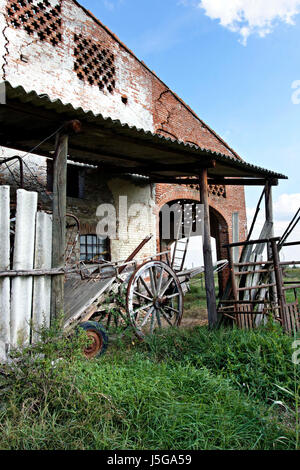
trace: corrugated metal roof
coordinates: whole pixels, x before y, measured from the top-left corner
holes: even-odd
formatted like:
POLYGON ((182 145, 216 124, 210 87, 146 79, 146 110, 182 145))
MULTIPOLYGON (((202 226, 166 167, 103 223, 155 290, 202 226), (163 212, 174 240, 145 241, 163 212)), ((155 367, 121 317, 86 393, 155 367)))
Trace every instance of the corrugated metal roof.
MULTIPOLYGON (((95 114, 91 111, 86 111, 82 107, 76 108, 71 104, 65 104, 59 99, 52 100, 47 94, 39 95, 34 91, 27 91, 21 86, 13 87, 9 82, 5 82, 7 101, 16 100, 24 104, 32 106, 37 109, 50 111, 56 115, 62 122, 71 119, 77 119, 86 124, 86 135, 81 138, 87 153, 91 150, 92 141, 88 139, 89 125, 101 129, 107 130, 120 137, 134 139, 135 147, 128 150, 128 159, 131 151, 133 156, 137 154, 137 145, 150 144, 156 148, 155 156, 158 151, 169 152, 173 155, 173 160, 168 160, 164 170, 167 171, 167 164, 179 164, 178 159, 174 160, 175 154, 187 155, 182 160, 181 165, 187 162, 195 162, 204 157, 210 160, 214 160, 222 166, 219 167, 240 169, 245 177, 249 172, 249 176, 259 176, 267 178, 286 179, 285 175, 253 165, 229 156, 190 143, 186 143, 171 138, 156 134, 146 130, 129 125, 118 120, 114 120, 109 117, 105 117, 101 114, 95 114), (193 157, 195 160, 189 160, 188 156, 193 157)), ((6 109, 6 122, 9 122, 9 117, 12 110, 6 109)), ((145 154, 143 162, 148 161, 149 155, 145 154)), ((40 124, 32 122, 32 126, 40 124)), ((93 158, 86 158, 91 162, 93 158)), ((94 154, 98 149, 93 149, 94 154)), ((0 109, 4 107, 6 105, 1 105, 0 109)), ((96 157, 94 162, 98 161, 96 157)), ((159 164, 159 160, 155 160, 159 164)), ((1 116, 3 119, 3 112, 1 116)), ((101 156, 99 153, 99 160, 101 156)))

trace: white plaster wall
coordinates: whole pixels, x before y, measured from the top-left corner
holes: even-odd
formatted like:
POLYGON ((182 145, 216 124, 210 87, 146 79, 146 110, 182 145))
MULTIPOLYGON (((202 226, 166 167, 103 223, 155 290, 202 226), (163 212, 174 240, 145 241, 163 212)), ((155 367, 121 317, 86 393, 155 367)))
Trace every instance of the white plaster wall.
POLYGON ((117 239, 111 241, 111 252, 113 260, 125 260, 144 239, 148 235, 153 234, 153 238, 147 243, 137 257, 138 258, 145 256, 153 256, 156 252, 156 230, 155 201, 155 194, 151 185, 147 185, 142 187, 121 179, 114 179, 109 182, 109 187, 113 195, 116 206, 118 220, 117 231, 117 239), (128 211, 135 204, 141 204, 144 208, 141 213, 133 210, 131 215, 128 219, 128 234, 123 224, 120 224, 119 199, 120 196, 127 196, 127 205, 128 211))

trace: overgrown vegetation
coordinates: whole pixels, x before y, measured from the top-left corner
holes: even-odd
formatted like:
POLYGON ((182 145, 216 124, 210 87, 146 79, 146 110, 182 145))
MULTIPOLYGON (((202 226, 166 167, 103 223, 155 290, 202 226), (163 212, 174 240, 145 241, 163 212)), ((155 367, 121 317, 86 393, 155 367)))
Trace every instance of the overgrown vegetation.
POLYGON ((210 331, 205 327, 186 330, 162 331, 141 344, 129 336, 111 346, 107 355, 98 360, 88 361, 83 358, 81 352, 86 340, 82 333, 69 339, 57 335, 57 329, 45 334, 40 346, 26 350, 14 365, 7 366, 2 371, 0 387, 0 449, 212 449, 296 449, 297 445, 295 402, 299 389, 299 372, 292 363, 292 339, 282 333, 278 327, 271 325, 260 330, 248 332, 233 329, 210 331))

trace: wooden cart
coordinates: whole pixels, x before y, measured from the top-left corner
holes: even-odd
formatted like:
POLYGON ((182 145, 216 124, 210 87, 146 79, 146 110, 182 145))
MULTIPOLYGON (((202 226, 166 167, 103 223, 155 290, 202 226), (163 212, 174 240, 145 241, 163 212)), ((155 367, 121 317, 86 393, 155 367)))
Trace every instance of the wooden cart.
POLYGON ((151 257, 138 260, 134 259, 151 237, 147 237, 126 261, 114 263, 103 262, 89 266, 81 265, 80 269, 67 275, 65 286, 65 329, 70 330, 78 326, 84 328, 92 340, 92 345, 85 351, 86 357, 94 357, 100 355, 106 349, 107 335, 111 330, 119 328, 122 332, 131 328, 138 338, 142 339, 148 334, 152 334, 156 328, 179 327, 183 313, 183 295, 187 288, 187 284, 190 279, 204 270, 199 268, 177 272, 173 269, 170 260, 169 252, 164 252, 151 257), (118 304, 109 302, 109 296, 124 299, 118 304))

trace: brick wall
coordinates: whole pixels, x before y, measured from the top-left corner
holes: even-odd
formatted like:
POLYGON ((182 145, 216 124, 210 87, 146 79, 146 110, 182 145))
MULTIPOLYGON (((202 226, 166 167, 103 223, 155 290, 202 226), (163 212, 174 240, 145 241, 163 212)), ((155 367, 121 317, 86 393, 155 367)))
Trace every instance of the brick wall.
MULTIPOLYGON (((22 85, 27 91, 34 90, 40 94, 48 94, 51 99, 60 99, 65 103, 108 116, 138 127, 191 143, 238 158, 234 151, 220 138, 184 103, 122 43, 103 25, 73 0, 28 1, 0 0, 0 65, 3 79, 10 81, 13 86, 22 85)), ((94 223, 96 207, 104 200, 117 200, 121 189, 135 202, 144 202, 153 212, 153 219, 144 226, 137 229, 137 239, 133 242, 137 244, 151 231, 157 237, 157 210, 155 204, 160 207, 166 202, 178 198, 198 199, 198 194, 194 189, 165 185, 157 185, 155 190, 149 184, 142 187, 125 180, 101 184, 101 175, 91 172, 87 181, 86 200, 68 200, 68 210, 79 216, 83 224, 94 223)), ((232 211, 238 211, 240 218, 240 238, 244 239, 246 218, 244 190, 238 187, 227 187, 226 198, 210 195, 210 206, 223 218, 228 229, 227 238, 232 239, 232 211)), ((134 244, 112 243, 113 256, 118 258, 127 256, 134 244)), ((31 161, 33 171, 39 179, 39 184, 45 184, 45 160, 31 161)), ((153 250, 155 246, 155 241, 147 246, 148 251, 153 250)), ((220 232, 225 229, 221 223, 220 232)))

